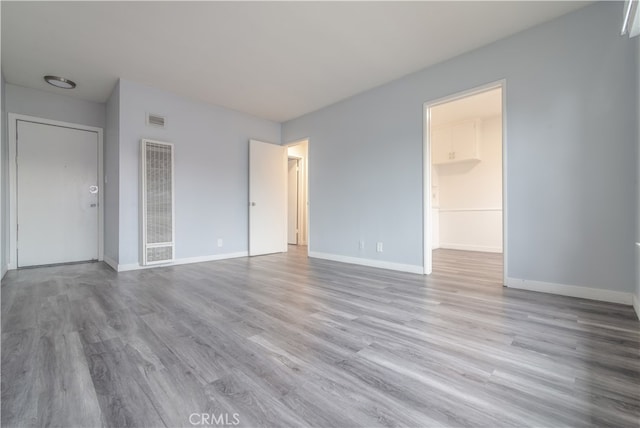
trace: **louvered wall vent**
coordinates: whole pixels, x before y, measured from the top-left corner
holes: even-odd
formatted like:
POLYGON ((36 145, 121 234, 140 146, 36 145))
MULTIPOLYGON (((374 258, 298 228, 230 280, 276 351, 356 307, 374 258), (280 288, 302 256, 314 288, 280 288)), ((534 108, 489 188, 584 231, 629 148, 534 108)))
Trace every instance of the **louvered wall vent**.
POLYGON ((155 126, 164 128, 166 124, 166 118, 162 116, 155 114, 149 114, 151 113, 147 114, 147 125, 155 126))
POLYGON ((141 190, 140 194, 141 204, 141 258, 143 266, 170 262, 174 259, 175 242, 174 197, 174 148, 172 144, 144 139, 141 142, 141 190))

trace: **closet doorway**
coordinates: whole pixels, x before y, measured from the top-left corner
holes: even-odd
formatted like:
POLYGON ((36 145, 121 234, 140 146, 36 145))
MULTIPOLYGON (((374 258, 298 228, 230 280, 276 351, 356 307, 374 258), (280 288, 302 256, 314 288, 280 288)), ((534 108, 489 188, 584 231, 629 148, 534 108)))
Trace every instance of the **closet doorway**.
POLYGON ((503 110, 504 86, 500 83, 436 101, 425 106, 425 144, 425 180, 429 194, 425 196, 425 272, 442 275, 454 272, 467 272, 482 284, 491 286, 504 285, 505 237, 503 152, 504 148, 504 117, 503 110))

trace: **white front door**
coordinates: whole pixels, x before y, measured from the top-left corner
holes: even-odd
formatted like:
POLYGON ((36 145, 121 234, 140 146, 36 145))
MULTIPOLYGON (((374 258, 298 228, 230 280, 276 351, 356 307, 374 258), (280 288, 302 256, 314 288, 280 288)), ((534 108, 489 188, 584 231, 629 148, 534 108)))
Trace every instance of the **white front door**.
POLYGON ((98 136, 96 132, 18 120, 17 125, 17 263, 19 267, 94 260, 98 259, 99 218, 98 197, 98 136))
POLYGON ((298 244, 298 184, 299 176, 298 159, 289 159, 288 162, 288 244, 298 244))
POLYGON ((253 256, 287 251, 287 154, 286 147, 254 140, 250 140, 249 161, 249 255, 253 256))

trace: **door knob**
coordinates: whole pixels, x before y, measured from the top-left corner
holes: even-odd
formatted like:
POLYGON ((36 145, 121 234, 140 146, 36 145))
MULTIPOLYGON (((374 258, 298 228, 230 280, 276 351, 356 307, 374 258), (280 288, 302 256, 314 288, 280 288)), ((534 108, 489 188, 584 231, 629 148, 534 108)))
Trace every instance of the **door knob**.
POLYGON ((98 191, 98 186, 92 185, 93 186, 89 186, 89 192, 93 194, 96 194, 98 191))
POLYGON ((256 206, 256 203, 255 202, 251 202, 250 205, 252 206, 256 206))

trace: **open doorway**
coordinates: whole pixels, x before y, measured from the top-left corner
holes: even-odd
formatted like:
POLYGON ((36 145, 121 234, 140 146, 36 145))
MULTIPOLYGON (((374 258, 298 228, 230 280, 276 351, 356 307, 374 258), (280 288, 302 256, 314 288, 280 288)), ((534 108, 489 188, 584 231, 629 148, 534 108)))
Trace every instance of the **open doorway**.
POLYGON ((425 185, 425 192, 429 192, 425 197, 425 272, 445 275, 449 272, 468 274, 480 283, 488 285, 503 285, 505 276, 504 197, 503 151, 504 145, 503 84, 496 84, 453 96, 425 105, 425 185))
POLYGON ((287 233, 289 246, 296 245, 296 249, 306 251, 308 247, 308 147, 308 140, 304 140, 295 142, 287 146, 288 163, 287 165, 288 177, 287 181, 288 193, 287 210, 288 214, 287 219, 287 233))

